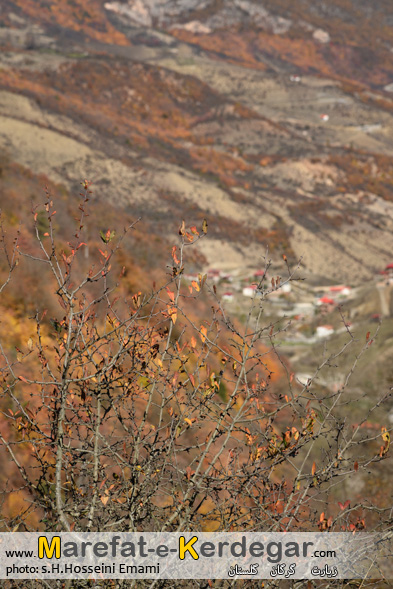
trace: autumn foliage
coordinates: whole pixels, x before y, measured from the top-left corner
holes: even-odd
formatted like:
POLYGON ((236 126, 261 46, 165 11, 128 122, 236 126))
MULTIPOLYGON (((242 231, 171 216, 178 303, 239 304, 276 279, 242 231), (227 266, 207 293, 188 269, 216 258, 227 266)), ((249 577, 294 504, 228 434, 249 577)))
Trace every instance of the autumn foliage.
MULTIPOLYGON (((168 249, 166 272, 159 283, 134 288, 128 278, 123 250, 137 224, 133 223, 121 233, 110 227, 96 232, 90 247, 85 225, 91 203, 90 183, 85 180, 74 229, 66 242, 58 239, 56 203, 48 190, 42 206, 31 209, 36 245, 20 244, 21 229, 2 235, 3 252, 1 297, 6 297, 18 265, 33 268, 36 276, 45 276, 45 288, 55 293, 56 306, 47 309, 37 299, 35 315, 19 317, 20 332, 11 322, 1 336, 1 458, 6 467, 8 482, 2 478, 2 530, 148 531, 217 530, 311 531, 358 530, 383 524, 385 507, 372 508, 372 498, 353 495, 349 498, 339 491, 342 480, 354 480, 386 458, 391 440, 387 428, 369 431, 363 425, 390 394, 382 395, 360 423, 352 422, 350 408, 357 400, 344 397, 349 377, 336 394, 314 385, 313 378, 302 386, 278 351, 277 340, 286 328, 284 322, 270 323, 264 319, 263 310, 270 293, 297 277, 285 258, 287 277, 259 283, 244 322, 231 318, 204 274, 189 283, 184 278, 188 255, 209 232, 206 220, 199 225, 179 224, 178 241, 168 249)), ((322 359, 319 371, 338 361, 342 352, 355 343, 350 331, 344 348, 322 359)), ((369 349, 373 336, 367 335, 355 360, 369 349)))

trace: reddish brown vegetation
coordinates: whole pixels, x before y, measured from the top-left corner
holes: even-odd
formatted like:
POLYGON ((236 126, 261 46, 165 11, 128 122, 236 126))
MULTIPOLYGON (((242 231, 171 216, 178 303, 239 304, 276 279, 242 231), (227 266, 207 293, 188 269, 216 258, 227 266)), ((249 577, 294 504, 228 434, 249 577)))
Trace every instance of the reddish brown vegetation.
POLYGON ((393 201, 393 161, 391 157, 377 154, 371 155, 354 150, 352 152, 329 157, 329 162, 345 172, 344 180, 338 188, 339 190, 348 192, 361 191, 369 192, 377 195, 389 201, 393 201))
POLYGON ((101 42, 122 45, 130 44, 126 37, 110 24, 106 16, 106 13, 102 2, 98 0, 44 0, 39 3, 39 10, 36 1, 32 0, 12 0, 14 5, 23 13, 35 20, 48 25, 54 24, 80 33, 101 42))

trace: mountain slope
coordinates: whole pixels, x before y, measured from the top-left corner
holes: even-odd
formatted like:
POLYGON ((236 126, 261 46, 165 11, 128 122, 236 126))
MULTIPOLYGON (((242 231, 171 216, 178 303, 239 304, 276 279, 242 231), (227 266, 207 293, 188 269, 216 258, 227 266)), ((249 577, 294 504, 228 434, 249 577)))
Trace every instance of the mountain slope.
POLYGON ((93 179, 96 197, 155 223, 157 234, 165 228, 175 231, 182 217, 192 222, 207 218, 211 229, 201 249, 206 266, 217 266, 223 269, 260 266, 267 244, 278 268, 283 252, 294 261, 301 257, 306 269, 335 281, 358 283, 372 276, 389 262, 393 244, 392 135, 392 101, 386 88, 393 79, 393 68, 388 23, 391 8, 380 0, 369 15, 366 5, 336 0, 327 7, 323 3, 253 2, 238 0, 231 3, 213 2, 102 2, 94 0, 63 3, 52 0, 42 3, 39 12, 34 2, 6 0, 1 7, 0 144, 11 159, 77 192, 81 178, 93 179), (382 23, 377 14, 383 9, 386 18, 382 23))

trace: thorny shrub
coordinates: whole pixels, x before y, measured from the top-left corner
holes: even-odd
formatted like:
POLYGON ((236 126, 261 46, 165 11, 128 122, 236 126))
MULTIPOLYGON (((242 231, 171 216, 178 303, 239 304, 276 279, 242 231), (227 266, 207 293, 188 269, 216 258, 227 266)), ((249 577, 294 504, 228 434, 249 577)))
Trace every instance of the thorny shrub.
MULTIPOLYGON (((260 280, 243 324, 228 315, 214 288, 202 274, 189 284, 184 279, 187 249, 205 237, 207 226, 188 228, 181 222, 178 244, 173 246, 166 281, 149 292, 122 292, 121 277, 113 277, 121 241, 129 238, 130 226, 119 239, 111 230, 101 232, 102 247, 98 261, 83 273, 85 261, 84 223, 90 194, 89 185, 85 180, 75 234, 63 252, 57 243, 53 220, 55 212, 49 193, 43 206, 33 210, 38 248, 34 254, 21 251, 17 235, 12 246, 3 234, 3 262, 8 267, 1 290, 2 297, 18 261, 41 267, 51 270, 60 309, 57 317, 47 317, 37 301, 34 334, 16 354, 4 340, 1 344, 1 453, 9 471, 9 481, 2 490, 3 506, 2 531, 92 531, 353 531, 386 526, 389 512, 372 504, 370 496, 354 503, 344 496, 338 504, 336 492, 344 479, 360 477, 385 458, 389 449, 389 432, 384 428, 371 432, 363 427, 375 410, 389 397, 390 391, 375 401, 361 422, 354 423, 350 407, 358 399, 345 397, 349 380, 359 358, 373 342, 368 333, 341 388, 334 393, 316 386, 314 376, 303 387, 294 377, 286 361, 280 358, 275 341, 285 328, 284 322, 270 323, 264 318, 264 308, 270 293, 297 277, 286 260, 287 277, 260 280), (192 312, 197 296, 209 299, 211 315, 200 319, 192 312), (41 231, 44 210, 48 231, 41 231)), ((334 365, 355 339, 348 328, 345 346, 324 358, 315 376, 325 367, 334 365)))

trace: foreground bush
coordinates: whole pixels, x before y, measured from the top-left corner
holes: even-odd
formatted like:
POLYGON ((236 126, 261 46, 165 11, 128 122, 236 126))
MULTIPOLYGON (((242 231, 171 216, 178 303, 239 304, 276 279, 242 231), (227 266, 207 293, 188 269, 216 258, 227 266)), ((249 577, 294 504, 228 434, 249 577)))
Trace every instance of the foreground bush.
POLYGON ((345 347, 324 358, 313 379, 301 387, 278 352, 276 342, 286 325, 265 322, 263 308, 270 293, 296 278, 287 263, 287 278, 260 282, 243 324, 228 315, 204 275, 188 285, 183 279, 187 250, 205 237, 207 226, 186 228, 184 221, 179 228, 179 243, 172 248, 166 279, 148 292, 130 292, 121 284, 128 271, 118 265, 122 243, 127 239, 132 226, 119 238, 111 229, 101 232, 102 247, 88 256, 84 224, 90 191, 86 181, 76 231, 67 246, 57 244, 53 206, 49 195, 42 209, 33 210, 38 250, 21 251, 17 239, 11 244, 3 234, 5 276, 1 293, 4 297, 18 262, 35 266, 37 279, 56 292, 59 310, 52 318, 36 301, 35 332, 15 354, 8 340, 1 342, 2 416, 1 445, 7 456, 9 483, 4 485, 2 530, 89 531, 261 531, 352 531, 382 527, 390 514, 367 497, 352 504, 351 498, 337 494, 346 479, 354 480, 387 456, 390 440, 385 427, 371 434, 364 425, 390 394, 381 396, 360 422, 354 423, 351 408, 358 400, 346 397, 349 380, 359 358, 373 342, 369 334, 354 358, 354 364, 341 389, 334 393, 314 385, 320 370, 338 363, 345 349, 358 345, 348 327, 345 347), (195 309, 199 300, 211 314, 201 319, 195 309))

